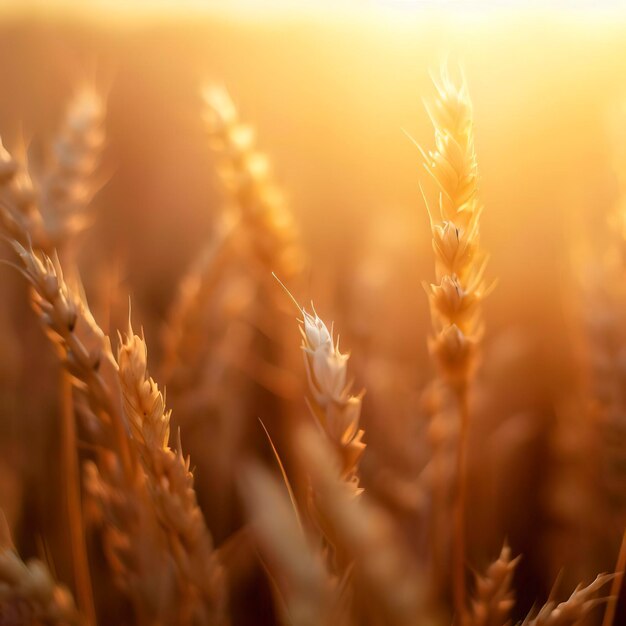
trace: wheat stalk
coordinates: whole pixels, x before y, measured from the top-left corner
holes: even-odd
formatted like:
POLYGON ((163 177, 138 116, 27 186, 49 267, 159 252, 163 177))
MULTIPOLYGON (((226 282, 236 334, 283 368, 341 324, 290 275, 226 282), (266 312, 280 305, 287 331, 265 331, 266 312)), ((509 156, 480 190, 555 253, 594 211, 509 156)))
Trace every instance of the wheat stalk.
POLYGON ((455 392, 458 406, 460 426, 457 453, 457 487, 455 515, 453 585, 456 611, 460 624, 464 626, 466 609, 465 572, 465 545, 466 451, 469 422, 468 390, 476 360, 476 353, 482 333, 482 325, 479 305, 485 293, 484 279, 485 257, 479 246, 479 223, 482 207, 478 198, 478 176, 474 145, 472 109, 465 81, 458 85, 453 82, 444 67, 439 80, 434 81, 438 96, 426 107, 435 131, 435 150, 427 152, 422 150, 425 168, 439 188, 439 218, 430 213, 437 283, 427 286, 434 332, 429 341, 429 349, 439 368, 440 375, 455 392))
MULTIPOLYGON (((282 192, 273 175, 268 157, 257 148, 253 128, 242 122, 230 95, 223 87, 212 85, 205 90, 205 119, 219 174, 227 193, 226 214, 237 220, 237 242, 240 272, 250 280, 252 298, 240 317, 246 324, 254 329, 246 349, 231 352, 234 365, 282 401, 297 396, 298 383, 291 372, 292 364, 287 361, 292 347, 285 326, 277 317, 286 315, 271 276, 272 271, 287 280, 295 280, 303 270, 304 255, 295 221, 282 192)), ((285 406, 277 406, 275 410, 280 412, 285 406)))
POLYGON ((425 170, 432 176, 440 190, 439 203, 439 219, 430 213, 437 283, 431 284, 428 289, 434 333, 429 342, 429 347, 439 366, 442 375, 459 395, 464 394, 471 377, 477 346, 482 334, 482 325, 479 305, 485 293, 484 279, 485 257, 479 246, 479 223, 482 207, 478 198, 478 177, 473 135, 472 109, 465 82, 458 86, 454 84, 444 68, 439 82, 435 81, 437 96, 432 104, 426 106, 435 131, 436 150, 423 154, 425 170))
MULTIPOLYGON (((301 307, 283 283, 275 276, 280 284, 301 314, 300 329, 305 368, 311 400, 309 404, 316 422, 328 441, 332 446, 341 462, 341 477, 350 488, 353 497, 358 497, 363 491, 359 484, 358 466, 366 446, 362 440, 364 432, 359 426, 363 393, 356 395, 351 394, 352 383, 348 380, 347 367, 349 355, 340 353, 338 342, 334 339, 332 325, 330 331, 315 311, 312 315, 301 307)), ((309 498, 310 512, 324 535, 329 539, 325 520, 319 514, 314 491, 310 491, 309 498)), ((342 567, 341 563, 333 563, 334 566, 342 567)))

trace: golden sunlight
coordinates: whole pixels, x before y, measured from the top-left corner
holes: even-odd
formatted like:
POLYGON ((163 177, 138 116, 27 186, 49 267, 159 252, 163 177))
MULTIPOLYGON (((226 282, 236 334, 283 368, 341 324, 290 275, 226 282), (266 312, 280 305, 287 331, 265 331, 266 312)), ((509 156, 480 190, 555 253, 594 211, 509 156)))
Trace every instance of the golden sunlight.
POLYGON ((0 6, 0 413, 0 626, 623 626, 626 622, 626 246, 626 4, 617 1, 431 0, 153 0, 6 0, 0 6))

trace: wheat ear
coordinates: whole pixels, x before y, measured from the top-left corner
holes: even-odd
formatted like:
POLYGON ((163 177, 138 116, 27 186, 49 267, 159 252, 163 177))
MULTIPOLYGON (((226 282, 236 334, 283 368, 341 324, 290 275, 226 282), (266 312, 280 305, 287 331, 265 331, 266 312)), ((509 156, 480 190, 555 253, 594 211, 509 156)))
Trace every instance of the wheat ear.
POLYGON ((157 512, 170 543, 170 550, 175 560, 184 599, 179 603, 185 614, 180 623, 205 624, 224 623, 223 588, 222 572, 213 549, 212 540, 197 502, 189 460, 183 457, 179 440, 177 453, 169 447, 171 411, 166 410, 164 396, 147 371, 147 346, 144 339, 134 334, 130 322, 126 336, 120 338, 120 345, 118 353, 119 375, 126 415, 149 477, 157 512))
POLYGON ((41 208, 45 218, 50 222, 50 242, 57 248, 62 242, 84 228, 89 222, 86 210, 98 188, 98 183, 95 179, 105 141, 104 123, 105 115, 105 105, 103 100, 95 89, 86 84, 78 89, 68 105, 64 118, 53 143, 50 158, 40 183, 41 208))
POLYGON ((218 160, 219 172, 232 200, 232 209, 239 214, 251 238, 253 254, 263 272, 267 274, 267 268, 285 278, 291 278, 301 269, 302 255, 294 220, 277 185, 272 178, 268 158, 255 147, 254 130, 240 120, 238 111, 225 88, 215 85, 205 88, 204 97, 206 107, 205 118, 212 146, 218 160))
POLYGON ((505 543, 498 558, 489 565, 485 574, 476 576, 476 590, 468 620, 468 626, 511 626, 511 612, 515 603, 515 595, 512 587, 513 577, 519 558, 511 559, 511 550, 505 543))
POLYGON ((534 616, 527 616, 521 626, 577 626, 581 624, 590 611, 600 604, 606 601, 606 598, 597 598, 596 593, 612 579, 613 575, 600 574, 592 583, 584 587, 580 583, 566 601, 559 603, 550 599, 534 616))
POLYGON ((434 332, 429 341, 429 347, 442 377, 455 392, 459 409, 460 427, 457 454, 457 488, 455 507, 453 582, 456 614, 462 626, 465 622, 466 604, 465 577, 465 545, 466 451, 469 420, 468 389, 476 359, 476 352, 482 333, 482 325, 479 306, 485 292, 483 276, 486 259, 479 246, 479 221, 482 210, 478 197, 478 176, 474 145, 472 108, 465 81, 459 86, 452 81, 445 67, 436 83, 437 97, 426 106, 435 131, 435 149, 427 153, 423 151, 424 166, 439 188, 439 216, 430 215, 432 229, 437 283, 429 285, 428 292, 434 332))
POLYGON ((22 156, 21 160, 14 158, 0 142, 0 214, 4 229, 10 236, 23 245, 31 245, 37 249, 51 251, 49 232, 44 220, 38 200, 38 194, 29 170, 24 147, 21 148, 22 156))
POLYGON ((111 353, 110 342, 97 325, 80 296, 65 281, 59 262, 13 242, 13 246, 22 264, 23 273, 32 286, 33 304, 78 392, 86 398, 91 421, 91 433, 97 446, 96 460, 85 464, 85 486, 103 519, 105 551, 118 583, 132 600, 140 623, 147 624, 168 614, 173 600, 171 570, 162 532, 156 519, 138 454, 132 443, 119 399, 120 394, 116 361, 111 353))
POLYGON ((9 623, 39 624, 44 623, 49 626, 77 626, 84 622, 75 606, 74 599, 66 587, 56 582, 47 566, 39 560, 35 559, 23 562, 12 543, 4 514, 0 512, 0 601, 2 618, 9 623))
MULTIPOLYGON (((20 166, 0 144, 0 213, 10 234, 24 245, 34 245, 37 250, 50 252, 53 245, 62 246, 66 251, 74 241, 73 237, 86 221, 86 208, 94 188, 93 177, 99 162, 99 157, 104 137, 103 125, 104 109, 102 101, 96 91, 84 87, 70 103, 60 130, 52 147, 52 158, 39 181, 33 181, 25 161, 20 166)), ((61 410, 63 422, 63 459, 67 481, 66 498, 77 599, 88 623, 94 625, 96 620, 84 532, 84 527, 80 496, 80 482, 71 389, 67 374, 63 372, 61 383, 61 410)))
POLYGON ((359 487, 358 465, 367 445, 362 441, 364 432, 359 426, 363 393, 353 396, 347 370, 349 355, 340 353, 338 342, 334 339, 333 334, 315 312, 311 315, 305 309, 301 309, 302 317, 300 328, 302 339, 302 346, 309 389, 313 401, 311 405, 317 421, 340 456, 342 468, 342 477, 352 488, 356 496, 363 490, 359 487))
POLYGON ((49 255, 56 249, 65 246, 75 234, 88 224, 87 208, 97 188, 95 177, 104 143, 104 103, 96 91, 84 85, 69 103, 63 122, 51 147, 49 158, 40 175, 35 173, 28 163, 25 154, 17 160, 0 144, 0 198, 2 202, 1 214, 6 230, 23 245, 29 244, 49 255))

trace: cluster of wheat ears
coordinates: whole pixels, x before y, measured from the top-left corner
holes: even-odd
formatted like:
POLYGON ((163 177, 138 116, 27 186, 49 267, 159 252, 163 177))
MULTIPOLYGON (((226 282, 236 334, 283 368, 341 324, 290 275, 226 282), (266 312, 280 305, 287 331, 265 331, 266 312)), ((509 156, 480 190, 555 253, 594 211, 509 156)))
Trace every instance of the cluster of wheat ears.
MULTIPOLYGON (((286 624, 318 626, 344 624, 508 626, 516 614, 515 571, 520 559, 504 541, 501 553, 484 571, 472 574, 466 543, 468 429, 474 417, 471 400, 483 337, 482 302, 492 285, 480 239, 481 206, 471 104, 466 83, 442 70, 426 106, 434 131, 434 147, 420 151, 436 201, 426 202, 432 231, 435 281, 425 285, 432 321, 427 343, 437 371, 431 420, 435 426, 443 413, 454 416, 452 472, 447 482, 436 473, 438 447, 433 444, 431 470, 418 478, 429 505, 422 521, 429 539, 421 555, 407 549, 397 519, 361 485, 360 466, 368 440, 359 420, 366 396, 351 383, 348 354, 341 351, 336 330, 290 295, 300 289, 305 256, 292 215, 272 177, 267 158, 256 147, 253 129, 241 121, 227 91, 217 86, 205 90, 206 124, 226 199, 207 246, 180 283, 164 332, 158 383, 149 375, 146 340, 130 324, 110 337, 90 312, 79 277, 75 249, 91 217, 88 207, 97 187, 100 157, 104 142, 105 105, 95 89, 78 90, 43 167, 31 167, 22 148, 13 154, 0 146, 0 213, 15 266, 29 284, 33 308, 61 363, 59 426, 63 444, 63 476, 73 577, 71 589, 57 580, 50 562, 20 559, 4 523, 0 551, 0 617, 3 624, 97 624, 100 611, 94 601, 93 570, 102 554, 107 574, 99 579, 127 599, 131 611, 116 622, 146 625, 233 624, 235 608, 248 600, 233 595, 227 555, 242 534, 216 547, 194 488, 193 466, 166 404, 164 385, 180 410, 215 423, 207 450, 223 460, 231 454, 243 426, 231 417, 237 410, 256 423, 255 402, 273 398, 276 412, 284 411, 282 400, 305 379, 309 391, 289 414, 280 441, 261 429, 253 430, 274 450, 269 462, 245 454, 232 476, 216 461, 217 479, 232 481, 246 512, 245 535, 272 591, 277 619, 286 624), (298 317, 304 363, 290 360, 298 317), (438 523, 449 508, 451 524, 438 523), (87 537, 97 537, 98 556, 87 537)), ((600 380, 592 406, 596 427, 608 435, 604 457, 617 466, 625 451, 614 445, 624 427, 620 368, 612 351, 620 320, 617 313, 601 326, 590 323, 587 332, 597 348, 590 378, 600 380)), ((552 596, 522 619, 525 626, 565 626, 603 619, 604 626, 613 625, 625 556, 624 549, 614 572, 580 584, 562 602, 552 596)), ((623 211, 613 219, 614 249, 604 265, 601 306, 608 312, 624 311, 623 211)), ((624 494, 623 481, 608 485, 616 499, 624 494)), ((626 520, 618 504, 614 508, 619 525, 626 520)))

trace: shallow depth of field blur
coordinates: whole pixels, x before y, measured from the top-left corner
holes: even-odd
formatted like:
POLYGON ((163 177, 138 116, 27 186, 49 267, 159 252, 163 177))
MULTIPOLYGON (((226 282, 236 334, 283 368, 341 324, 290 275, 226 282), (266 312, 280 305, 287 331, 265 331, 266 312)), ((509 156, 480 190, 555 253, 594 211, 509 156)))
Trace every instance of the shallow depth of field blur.
MULTIPOLYGON (((130 301, 133 328, 145 334, 151 376, 168 389, 166 400, 172 411, 171 447, 176 449, 178 428, 184 453, 190 455, 198 500, 226 572, 228 616, 232 624, 290 623, 280 611, 280 586, 256 544, 248 474, 263 466, 284 485, 265 427, 284 465, 305 516, 307 473, 291 434, 311 418, 296 310, 273 277, 267 282, 279 309, 280 340, 286 349, 284 385, 268 389, 253 371, 271 339, 252 342, 227 365, 234 373, 224 377, 220 393, 229 409, 219 424, 200 391, 191 398, 163 381, 164 337, 181 281, 210 241, 228 199, 206 131, 202 87, 214 83, 228 88, 242 120, 251 125, 298 227, 305 264, 298 278, 284 280, 298 302, 315 310, 340 336, 356 391, 365 389, 361 421, 367 446, 359 468, 364 497, 393 521, 394 536, 427 581, 431 575, 433 536, 443 546, 430 624, 449 624, 454 617, 450 581, 451 521, 433 516, 433 453, 446 437, 455 438, 456 425, 433 423, 430 391, 437 374, 426 344, 432 328, 424 284, 435 281, 429 218, 419 184, 434 207, 438 198, 415 143, 432 150, 434 133, 423 102, 436 94, 431 78, 445 62, 454 76, 464 75, 472 102, 481 202, 481 245, 489 256, 485 277, 498 283, 482 304, 484 324, 480 361, 471 390, 467 464, 466 553, 468 596, 475 594, 475 575, 496 559, 505 540, 521 559, 515 569, 513 624, 546 601, 554 584, 559 601, 600 572, 614 572, 626 517, 626 506, 602 497, 606 455, 602 435, 596 432, 593 327, 606 321, 592 286, 613 235, 609 217, 623 199, 626 164, 626 11, 584 5, 550 10, 520 5, 467 7, 403 2, 382 2, 300 10, 241 6, 212 10, 192 2, 189 8, 82 4, 57 10, 46 5, 10 6, 0 11, 0 137, 13 154, 23 138, 34 163, 53 139, 69 100, 82 83, 93 84, 106 99, 106 141, 88 228, 76 236, 75 263, 94 316, 117 350, 118 330, 126 332, 130 301)), ((3 242, 0 290, 0 501, 19 555, 44 560, 59 581, 75 592, 75 577, 69 545, 59 394, 60 365, 31 305, 27 283, 14 268, 14 252, 3 242)), ((113 576, 85 503, 85 531, 99 624, 140 624, 113 576)), ((624 368, 625 324, 614 311, 619 329, 612 338, 616 367, 624 368)), ((609 497, 626 502, 626 470, 614 467, 617 489, 609 497)), ((386 623, 363 608, 353 611, 353 624, 386 623)), ((93 455, 79 424, 77 445, 80 459, 93 455)), ((620 435, 626 464, 626 402, 622 396, 620 435)), ((591 624, 602 621, 603 602, 584 618, 591 624)), ((454 494, 454 467, 440 477, 454 494)), ((619 602, 615 625, 626 623, 626 612, 619 602)), ((357 590, 353 603, 368 606, 357 590)))

